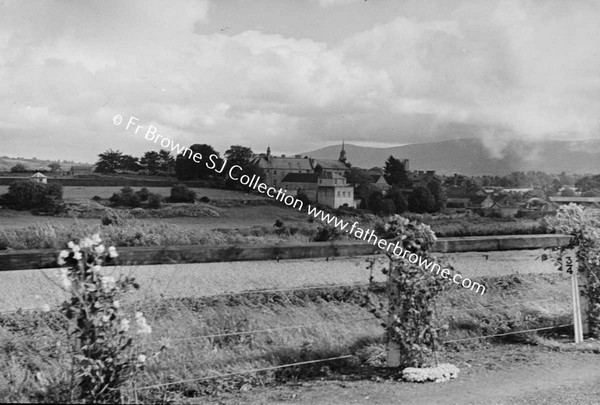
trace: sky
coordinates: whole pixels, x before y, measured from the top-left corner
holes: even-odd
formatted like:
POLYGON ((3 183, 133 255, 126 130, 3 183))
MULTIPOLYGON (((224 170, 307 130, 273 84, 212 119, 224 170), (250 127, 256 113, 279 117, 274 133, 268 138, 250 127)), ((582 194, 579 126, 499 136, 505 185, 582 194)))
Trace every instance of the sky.
POLYGON ((154 125, 162 135, 180 144, 208 143, 222 153, 231 145, 243 145, 263 153, 269 145, 274 153, 299 153, 342 142, 379 147, 460 138, 480 138, 492 154, 498 154, 510 139, 600 140, 600 2, 577 0, 502 1, 414 0, 193 0, 63 1, 0 0, 0 155, 95 162, 99 153, 111 148, 139 156, 145 151, 161 149, 138 133, 113 124, 113 116, 136 117, 142 126, 154 125))

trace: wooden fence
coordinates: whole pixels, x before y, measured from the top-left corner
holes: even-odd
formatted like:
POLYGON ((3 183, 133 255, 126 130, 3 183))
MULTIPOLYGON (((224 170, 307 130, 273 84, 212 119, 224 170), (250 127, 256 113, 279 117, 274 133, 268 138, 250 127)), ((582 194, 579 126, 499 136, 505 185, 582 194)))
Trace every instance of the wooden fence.
MULTIPOLYGON (((337 242, 283 243, 268 246, 247 244, 243 245, 204 245, 182 246, 119 247, 119 259, 112 265, 147 265, 247 261, 301 259, 336 257, 348 257, 378 254, 382 252, 377 246, 360 241, 339 241, 337 242)), ((544 234, 546 235, 516 235, 438 238, 433 251, 444 253, 503 251, 567 247, 573 237, 566 235, 544 234)), ((0 272, 19 270, 45 269, 58 267, 56 261, 59 250, 53 249, 0 251, 0 272)), ((577 342, 582 341, 582 335, 587 329, 585 318, 586 302, 581 292, 585 287, 585 281, 577 273, 576 258, 571 254, 566 256, 565 271, 572 270, 575 336, 577 342), (585 316, 582 327, 582 312, 585 316), (574 263, 575 267, 569 267, 569 263, 574 263)), ((388 353, 388 359, 391 365, 399 360, 392 349, 388 353)))

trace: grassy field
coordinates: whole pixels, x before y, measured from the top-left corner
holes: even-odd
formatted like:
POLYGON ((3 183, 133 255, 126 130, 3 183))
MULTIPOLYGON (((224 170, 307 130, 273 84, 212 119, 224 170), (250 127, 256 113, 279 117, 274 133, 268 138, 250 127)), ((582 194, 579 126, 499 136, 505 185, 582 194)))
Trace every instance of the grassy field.
MULTIPOLYGON (((243 294, 230 296, 138 302, 126 310, 143 310, 153 328, 153 333, 140 344, 150 353, 165 345, 166 349, 140 376, 135 387, 202 378, 206 379, 169 385, 162 388, 142 390, 127 387, 126 392, 128 402, 181 402, 226 391, 236 392, 257 385, 272 386, 283 382, 331 378, 343 379, 347 375, 377 375, 377 367, 384 361, 383 331, 377 320, 360 305, 366 290, 358 288, 331 288, 317 290, 243 294), (323 359, 348 354, 353 357, 339 361, 288 368, 253 374, 240 374, 225 378, 211 379, 216 374, 241 372, 252 369, 270 367, 302 361, 323 359), (202 337, 215 334, 224 336, 202 337)), ((459 339, 568 322, 570 317, 568 280, 556 275, 514 275, 485 280, 491 288, 483 298, 457 288, 446 291, 439 302, 440 316, 451 326, 446 340, 459 339)), ((0 397, 9 402, 50 402, 64 400, 68 390, 70 364, 60 317, 53 311, 46 313, 0 314, 0 391, 0 397)), ((439 351, 440 362, 459 349, 479 346, 477 339, 445 346, 439 351)), ((372 292, 383 301, 383 289, 379 287, 372 292)))
MULTIPOLYGON (((63 187, 65 201, 72 201, 92 199, 95 195, 105 199, 111 198, 112 194, 120 191, 122 187, 68 187, 63 187)), ((237 191, 207 188, 192 188, 196 193, 198 198, 205 196, 213 200, 245 200, 266 199, 267 197, 261 194, 255 194, 245 193, 237 191)), ((147 187, 150 192, 158 194, 167 198, 170 194, 171 187, 147 187)), ((8 186, 0 186, 0 194, 8 192, 8 186)), ((134 187, 134 190, 138 191, 142 187, 134 187)))

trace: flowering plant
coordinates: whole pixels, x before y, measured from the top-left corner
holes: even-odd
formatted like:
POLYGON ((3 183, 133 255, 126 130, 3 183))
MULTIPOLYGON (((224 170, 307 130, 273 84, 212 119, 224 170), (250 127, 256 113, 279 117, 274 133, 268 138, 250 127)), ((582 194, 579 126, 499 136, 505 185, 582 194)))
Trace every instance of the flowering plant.
MULTIPOLYGON (((388 341, 397 347, 400 354, 400 366, 421 366, 433 355, 439 343, 440 335, 448 329, 447 325, 442 325, 435 315, 435 303, 438 296, 448 284, 435 274, 404 258, 386 252, 389 259, 389 267, 382 271, 388 276, 387 289, 388 302, 387 307, 382 303, 376 304, 372 301, 372 297, 368 294, 365 304, 373 314, 382 320, 386 329, 388 341)), ((428 255, 436 240, 435 234, 428 225, 409 220, 398 215, 387 217, 376 229, 379 236, 386 239, 399 241, 404 251, 416 254, 422 259, 431 262, 436 260, 428 255)))
POLYGON ((86 402, 121 402, 121 387, 131 380, 136 372, 144 367, 146 355, 142 353, 137 353, 134 347, 134 336, 152 333, 151 329, 141 311, 135 314, 136 335, 130 326, 131 322, 122 309, 119 299, 123 293, 139 287, 134 278, 122 276, 118 278, 102 274, 101 265, 110 262, 118 256, 115 248, 111 245, 108 249, 103 245, 99 234, 79 240, 78 244, 71 241, 68 245, 68 250, 61 250, 56 263, 67 267, 61 269, 63 287, 71 294, 71 298, 62 304, 61 311, 69 321, 70 336, 73 336, 73 354, 74 376, 79 388, 78 397, 86 402))
POLYGON ((573 235, 573 240, 569 246, 550 249, 553 253, 541 255, 541 259, 546 260, 553 258, 556 265, 560 268, 560 260, 565 250, 574 248, 580 272, 586 277, 587 281, 584 293, 588 300, 588 318, 591 335, 596 338, 600 338, 600 216, 593 210, 585 209, 578 205, 572 204, 560 206, 556 216, 547 220, 548 228, 558 233, 573 235))

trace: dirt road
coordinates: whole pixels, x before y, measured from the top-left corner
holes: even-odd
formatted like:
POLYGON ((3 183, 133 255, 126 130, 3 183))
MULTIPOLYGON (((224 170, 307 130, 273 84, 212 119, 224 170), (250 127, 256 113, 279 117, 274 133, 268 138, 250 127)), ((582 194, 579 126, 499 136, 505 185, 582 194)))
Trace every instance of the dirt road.
POLYGON ((493 345, 488 347, 449 355, 449 360, 462 369, 458 379, 445 383, 432 383, 422 384, 393 381, 377 382, 365 380, 355 381, 311 381, 265 389, 255 389, 250 392, 221 397, 218 403, 279 404, 333 405, 341 404, 501 404, 600 404, 600 354, 553 352, 546 349, 522 345, 493 345))

